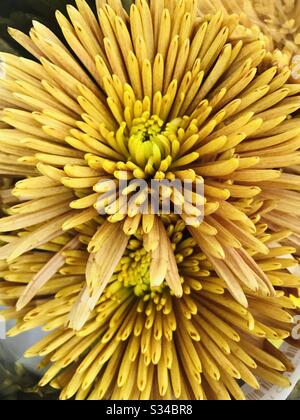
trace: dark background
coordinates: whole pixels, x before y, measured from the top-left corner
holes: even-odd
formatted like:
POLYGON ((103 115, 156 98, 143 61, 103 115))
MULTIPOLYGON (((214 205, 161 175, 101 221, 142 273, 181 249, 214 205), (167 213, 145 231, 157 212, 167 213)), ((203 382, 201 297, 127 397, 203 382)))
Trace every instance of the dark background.
MULTIPOLYGON (((31 23, 33 19, 37 20, 45 24, 55 32, 60 33, 58 25, 55 18, 55 11, 58 9, 66 15, 66 5, 71 4, 75 5, 75 0, 0 0, 0 51, 10 52, 24 55, 28 55, 16 42, 11 39, 7 32, 7 27, 11 26, 24 32, 28 33, 31 27, 31 23)), ((95 0, 86 0, 95 12, 95 0)), ((123 0, 123 4, 127 7, 129 7, 131 0, 123 0)))
MULTIPOLYGON (((7 27, 11 26, 24 32, 28 33, 31 27, 31 23, 33 19, 37 20, 45 24, 55 32, 59 31, 55 16, 55 10, 59 9, 65 14, 67 4, 75 4, 75 0, 0 0, 0 51, 3 51, 19 53, 25 54, 21 47, 11 39, 7 32, 7 27)), ((89 4, 92 5, 96 3, 92 0, 88 0, 89 4)))

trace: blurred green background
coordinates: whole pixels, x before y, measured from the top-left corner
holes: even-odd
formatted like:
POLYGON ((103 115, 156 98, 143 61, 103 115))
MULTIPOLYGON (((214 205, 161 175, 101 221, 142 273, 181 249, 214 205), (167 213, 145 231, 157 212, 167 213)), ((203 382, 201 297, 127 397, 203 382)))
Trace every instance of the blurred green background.
POLYGON ((59 9, 63 11, 68 3, 74 3, 73 0, 0 0, 0 51, 7 51, 16 53, 21 52, 20 47, 10 38, 7 32, 7 27, 11 26, 26 32, 28 32, 31 26, 31 20, 36 19, 45 23, 56 31, 58 30, 54 14, 56 9, 59 9))
MULTIPOLYGON (((7 32, 7 27, 10 26, 21 30, 27 34, 31 26, 31 21, 34 19, 38 20, 44 23, 54 31, 59 33, 59 29, 55 17, 55 10, 60 9, 64 14, 67 4, 75 4, 75 0, 0 0, 0 51, 19 53, 25 54, 24 50, 10 38, 7 32)), ((132 0, 123 0, 124 5, 128 8, 132 0)), ((95 7, 95 0, 87 0, 91 7, 95 7)))

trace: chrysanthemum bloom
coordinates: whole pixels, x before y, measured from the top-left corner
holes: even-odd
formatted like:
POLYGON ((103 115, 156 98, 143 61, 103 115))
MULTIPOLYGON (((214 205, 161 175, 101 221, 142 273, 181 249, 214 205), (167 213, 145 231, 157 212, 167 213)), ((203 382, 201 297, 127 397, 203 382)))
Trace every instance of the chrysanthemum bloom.
POLYGON ((264 34, 268 35, 273 48, 286 49, 290 52, 295 53, 299 52, 300 46, 300 4, 298 0, 244 0, 239 1, 221 0, 212 1, 208 0, 198 0, 198 2, 201 13, 210 13, 214 11, 222 10, 226 14, 236 14, 240 15, 244 24, 251 25, 256 25, 261 29, 264 34))
MULTIPOLYGON (((118 399, 204 399, 244 399, 238 380, 242 380, 254 388, 260 387, 256 378, 260 377, 278 386, 289 387, 289 382, 282 373, 293 368, 285 356, 269 343, 268 339, 285 339, 291 334, 295 305, 279 291, 275 297, 269 297, 267 288, 259 295, 250 290, 252 278, 245 278, 244 290, 249 301, 248 310, 239 304, 229 295, 227 284, 214 273, 213 268, 194 240, 186 232, 184 223, 176 217, 163 217, 164 225, 175 253, 184 292, 183 297, 179 299, 171 295, 167 285, 153 291, 150 284, 150 255, 143 247, 141 235, 133 236, 130 240, 124 255, 102 296, 84 328, 79 332, 65 328, 69 312, 85 284, 85 268, 89 255, 83 243, 79 250, 63 250, 69 239, 66 235, 56 238, 41 249, 18 258, 13 262, 1 266, 5 280, 0 287, 0 298, 5 306, 21 297, 34 272, 38 273, 42 264, 53 259, 55 252, 61 249, 64 260, 60 270, 51 281, 40 290, 37 297, 29 306, 18 313, 12 308, 2 312, 8 318, 19 318, 18 324, 7 335, 13 336, 41 325, 50 334, 27 351, 27 358, 38 355, 43 358, 41 367, 53 363, 39 383, 43 386, 49 383, 55 388, 61 389, 61 398, 118 399)), ((300 279, 288 273, 286 269, 295 266, 295 260, 280 257, 294 250, 284 247, 276 246, 268 256, 257 253, 255 257, 260 269, 267 273, 272 285, 291 289, 300 285, 300 279)), ((258 235, 268 247, 288 236, 286 231, 271 235, 265 232, 266 226, 257 225, 258 235)), ((90 222, 80 227, 82 242, 88 243, 97 229, 96 222, 90 222)))
MULTIPOLYGON (((237 1, 216 0, 218 1, 200 0, 198 2, 200 13, 204 15, 221 10, 227 15, 233 13, 238 14, 243 23, 250 28, 257 25, 268 38, 269 41, 268 48, 274 51, 274 59, 280 62, 285 61, 284 56, 292 61, 292 75, 291 80, 294 81, 300 80, 300 2, 295 0, 287 1, 275 0, 269 1, 259 0, 251 1, 247 0, 237 1)), ((276 230, 284 228, 289 229, 295 234, 286 242, 297 248, 298 255, 300 251, 299 208, 298 210, 299 194, 300 189, 298 178, 288 173, 300 175, 300 169, 299 165, 294 165, 285 169, 286 173, 279 179, 264 184, 264 192, 262 197, 266 199, 278 201, 276 211, 267 218, 268 225, 276 230), (281 191, 278 190, 278 181, 280 184, 281 191)), ((298 128, 297 120, 290 121, 286 129, 294 128, 298 128)), ((265 153, 264 149, 261 153, 265 153)))
POLYGON ((259 18, 264 24, 262 27, 265 33, 269 33, 270 38, 273 43, 275 48, 285 48, 291 53, 296 54, 300 52, 300 4, 298 0, 276 0, 268 3, 266 0, 255 0, 254 6, 259 18))
MULTIPOLYGON (((289 85, 290 69, 273 67, 262 70, 266 51, 262 34, 241 26, 235 16, 223 17, 221 13, 203 19, 198 16, 197 2, 189 0, 163 2, 138 0, 128 16, 118 0, 97 2, 97 19, 84 1, 77 0, 78 9, 68 7, 70 21, 58 12, 57 17, 70 50, 49 29, 35 22, 29 37, 15 30, 10 31, 13 37, 32 53, 41 63, 2 53, 4 78, 0 83, 1 128, 0 137, 2 148, 0 171, 5 176, 14 176, 20 179, 12 189, 2 191, 8 216, 0 221, 1 240, 5 244, 0 250, 5 280, 2 285, 5 299, 17 304, 20 318, 25 317, 25 324, 16 328, 16 332, 50 321, 52 329, 59 327, 54 347, 64 346, 61 354, 79 344, 71 358, 54 365, 42 383, 50 380, 67 365, 71 365, 98 340, 106 349, 93 349, 91 384, 100 372, 94 361, 100 353, 104 368, 119 370, 121 351, 131 352, 127 341, 131 336, 134 348, 143 355, 139 357, 143 374, 150 379, 137 385, 139 363, 134 363, 130 382, 111 390, 111 377, 93 396, 139 396, 148 387, 145 395, 157 396, 222 397, 226 394, 220 381, 200 387, 201 367, 197 359, 212 360, 205 354, 220 355, 203 324, 191 330, 191 340, 203 337, 203 342, 194 352, 183 344, 189 335, 191 314, 200 308, 187 297, 191 288, 174 253, 174 241, 166 215, 142 214, 139 210, 151 193, 151 180, 190 180, 194 186, 204 185, 205 199, 194 192, 187 203, 175 186, 164 190, 160 198, 169 197, 174 206, 183 202, 185 210, 178 221, 183 240, 192 240, 208 269, 227 291, 220 305, 237 309, 243 320, 238 320, 223 310, 217 315, 245 333, 257 328, 252 310, 259 325, 268 317, 263 308, 276 306, 275 327, 286 337, 292 328, 291 314, 286 319, 281 308, 290 308, 291 302, 275 292, 273 283, 266 273, 274 266, 277 271, 275 285, 286 286, 291 277, 284 269, 296 261, 273 261, 274 252, 266 245, 268 225, 259 223, 274 208, 277 200, 263 199, 265 183, 281 180, 281 168, 299 164, 299 119, 292 114, 300 108, 299 85, 289 85), (119 189, 116 204, 107 193, 109 188, 123 178, 147 181, 147 186, 139 192, 133 183, 129 188, 119 189), (98 330, 101 315, 91 327, 95 337, 90 335, 81 343, 80 339, 107 299, 117 302, 104 311, 106 325, 98 330), (131 334, 137 313, 141 313, 140 322, 148 343, 144 348, 131 334), (162 351, 161 332, 172 345, 172 362, 162 351), (64 285, 72 295, 59 294, 62 284, 56 284, 58 272, 66 276, 64 285), (139 241, 137 255, 127 256, 134 237, 139 241), (175 383, 182 371, 182 389, 170 385, 169 370, 175 383), (58 300, 47 299, 44 307, 39 298, 49 294, 58 294, 58 300), (124 215, 123 204, 131 196, 135 198, 124 215), (67 253, 77 264, 64 268, 67 253), (135 295, 142 303, 149 298, 147 308, 139 307, 135 295), (114 285, 115 274, 122 272, 124 277, 114 285), (203 204, 204 222, 197 218, 203 204), (115 352, 124 337, 124 349, 115 352), (26 287, 19 286, 25 272, 26 287), (259 259, 266 258, 268 264, 260 266, 259 259), (126 302, 113 317, 123 298, 126 302), (144 329, 145 315, 151 319, 144 329), (168 334, 176 325, 176 336, 168 334), (73 330, 63 328, 67 321, 73 330), (190 215, 196 216, 190 226, 190 215), (136 258, 143 263, 133 265, 136 258)), ((81 388, 83 381, 78 373, 65 395, 69 396, 81 388)), ((273 322, 266 321, 267 332, 259 337, 273 337, 273 322)), ((278 183, 278 193, 293 188, 294 183, 278 183)), ((225 370, 231 379, 243 377, 242 371, 225 370)), ((224 375, 230 382, 226 386, 235 398, 238 392, 231 380, 224 375)), ((276 239, 279 245, 291 232, 278 232, 276 239)), ((265 372, 264 368, 256 373, 278 379, 275 371, 265 372)), ((262 366, 281 370, 270 361, 262 366)), ((298 279, 292 276, 291 285, 298 287, 298 279)), ((137 358, 123 356, 124 364, 137 358)), ((196 268, 197 259, 190 264, 196 268)))
POLYGON ((268 47, 271 51, 275 51, 273 58, 281 63, 287 60, 292 60, 292 67, 296 75, 300 76, 299 65, 300 61, 299 57, 300 53, 300 4, 298 0, 243 0, 239 1, 235 0, 197 0, 201 14, 216 12, 221 10, 226 14, 238 14, 243 24, 250 27, 255 25, 268 37, 268 47))

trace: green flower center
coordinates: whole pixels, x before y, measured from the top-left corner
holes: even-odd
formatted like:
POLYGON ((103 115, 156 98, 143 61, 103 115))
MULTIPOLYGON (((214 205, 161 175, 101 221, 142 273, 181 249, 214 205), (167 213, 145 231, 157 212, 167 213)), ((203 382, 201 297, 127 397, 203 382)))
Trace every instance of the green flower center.
MULTIPOLYGON (((146 295, 151 292, 150 277, 150 270, 151 258, 150 254, 145 251, 145 249, 140 249, 130 253, 126 256, 123 257, 120 263, 120 271, 118 274, 118 281, 122 283, 126 288, 133 288, 135 295, 140 297, 146 295)), ((159 293, 159 290, 155 291, 159 293)))
MULTIPOLYGON (((165 170, 169 169, 173 161, 174 151, 173 141, 176 141, 177 148, 179 148, 179 144, 177 136, 177 132, 181 120, 179 119, 165 125, 164 121, 156 115, 150 117, 148 113, 144 113, 142 117, 134 119, 131 127, 129 131, 129 136, 127 140, 127 147, 129 154, 128 161, 135 164, 149 175, 153 175, 157 171, 165 168, 165 170)), ((119 130, 125 130, 122 126, 119 130)))

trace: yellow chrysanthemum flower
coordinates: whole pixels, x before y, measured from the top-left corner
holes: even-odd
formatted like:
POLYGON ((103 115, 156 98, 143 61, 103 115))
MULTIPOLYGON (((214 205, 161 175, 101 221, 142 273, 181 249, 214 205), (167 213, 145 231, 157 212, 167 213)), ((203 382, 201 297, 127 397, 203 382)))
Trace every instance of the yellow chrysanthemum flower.
MULTIPOLYGON (((244 25, 254 30, 253 25, 258 26, 267 38, 267 48, 273 52, 271 59, 267 54, 266 59, 281 65, 291 63, 292 72, 290 80, 294 82, 300 81, 300 3, 296 0, 287 1, 281 0, 274 0, 270 1, 258 0, 252 1, 248 0, 236 1, 218 0, 214 1, 204 0, 199 0, 198 4, 201 16, 221 10, 226 15, 233 13, 238 15, 244 25)), ((278 191, 278 183, 268 183, 267 187, 264 191, 264 197, 273 200, 277 200, 276 212, 270 215, 267 221, 270 227, 277 229, 287 228, 292 230, 294 234, 286 243, 297 248, 297 254, 300 252, 299 231, 298 227, 300 221, 297 216, 299 216, 294 204, 299 201, 298 192, 298 177, 294 177, 290 174, 300 174, 300 169, 299 165, 293 165, 284 169, 287 174, 281 176, 279 183, 286 188, 288 184, 293 183, 293 188, 288 188, 290 191, 278 191)), ((277 134, 282 135, 283 131, 277 134)))
POLYGON ((209 13, 220 10, 226 14, 238 14, 241 18, 243 23, 247 25, 256 25, 261 29, 264 34, 268 35, 273 48, 277 48, 281 49, 285 48, 293 53, 299 52, 300 46, 300 4, 298 0, 244 0, 239 1, 235 0, 199 0, 198 2, 201 13, 209 13))
POLYGON ((300 4, 298 0, 243 0, 239 1, 235 0, 198 0, 199 9, 201 14, 210 13, 214 13, 220 10, 226 14, 237 14, 243 24, 253 29, 254 25, 258 27, 268 39, 267 48, 274 52, 273 59, 281 64, 291 62, 294 73, 294 79, 299 80, 300 76, 300 4))
POLYGON ((300 287, 299 278, 286 271, 299 263, 293 258, 280 258, 297 250, 281 245, 287 240, 297 241, 299 206, 293 199, 299 189, 299 175, 282 174, 281 169, 299 165, 299 118, 295 113, 300 107, 300 85, 288 83, 292 71, 287 67, 268 66, 265 38, 259 30, 241 25, 237 16, 219 14, 201 16, 197 0, 135 1, 128 16, 119 0, 97 0, 97 18, 84 0, 77 0, 77 8, 68 6, 69 19, 57 12, 57 18, 68 47, 47 28, 35 21, 29 37, 11 28, 10 34, 36 57, 36 61, 1 53, 4 78, 0 82, 0 174, 17 180, 14 185, 1 190, 2 208, 8 215, 0 220, 2 281, 0 285, 1 303, 13 307, 3 313, 8 317, 17 317, 20 321, 10 334, 16 334, 43 324, 52 334, 28 352, 29 356, 38 354, 46 357, 44 364, 53 363, 41 382, 63 388, 62 397, 95 398, 244 398, 236 380, 242 379, 254 387, 258 386, 255 375, 287 387, 289 382, 279 373, 292 368, 286 358, 269 345, 267 339, 288 338, 293 327, 294 305, 281 289, 300 287), (194 187, 188 199, 172 184, 160 193, 158 214, 142 214, 141 209, 152 194, 151 180, 190 181, 194 187), (162 205, 166 197, 172 203, 171 214, 165 214, 162 205), (184 204, 182 215, 174 215, 174 207, 184 204), (120 188, 122 180, 133 180, 129 187, 120 188), (112 185, 117 187, 117 197, 109 194, 112 185), (204 188, 204 197, 198 193, 198 185, 204 188), (290 218, 281 225, 288 209, 290 218), (145 188, 137 189, 142 179, 145 188))
MULTIPOLYGON (((245 399, 238 382, 239 378, 256 389, 260 386, 256 378, 260 377, 284 388, 290 383, 281 373, 293 368, 283 354, 267 340, 284 340, 292 333, 294 304, 280 291, 275 297, 269 297, 268 289, 264 288, 264 293, 258 294, 249 290, 256 278, 244 277, 244 289, 249 301, 249 309, 245 308, 231 297, 226 283, 217 275, 194 239, 187 234, 184 223, 176 216, 163 218, 169 240, 175 253, 183 289, 183 297, 179 299, 171 295, 167 285, 153 291, 150 282, 151 255, 144 248, 141 234, 130 239, 125 252, 101 298, 92 312, 86 325, 78 332, 65 327, 73 305, 85 285, 85 268, 90 255, 83 244, 78 250, 67 249, 65 245, 69 240, 68 236, 59 237, 42 248, 1 266, 2 274, 6 281, 0 286, 0 296, 6 306, 22 296, 24 289, 30 282, 34 271, 38 273, 41 267, 57 258, 59 248, 64 260, 58 273, 38 293, 36 300, 32 301, 29 307, 18 312, 13 308, 1 312, 7 318, 19 318, 18 324, 7 333, 10 337, 40 326, 50 334, 26 352, 26 357, 42 356, 41 367, 52 363, 40 382, 41 387, 50 383, 54 388, 61 389, 61 398, 94 399, 230 399, 245 399)), ((266 271, 271 284, 289 289, 299 286, 300 280, 285 270, 295 265, 295 261, 279 258, 292 250, 282 247, 275 247, 268 256, 259 253, 255 257, 260 269, 266 271)), ((259 235, 267 246, 287 236, 288 232, 277 234, 264 233, 266 227, 257 225, 259 235)), ((90 222, 80 228, 87 244, 97 230, 97 224, 90 222)))

